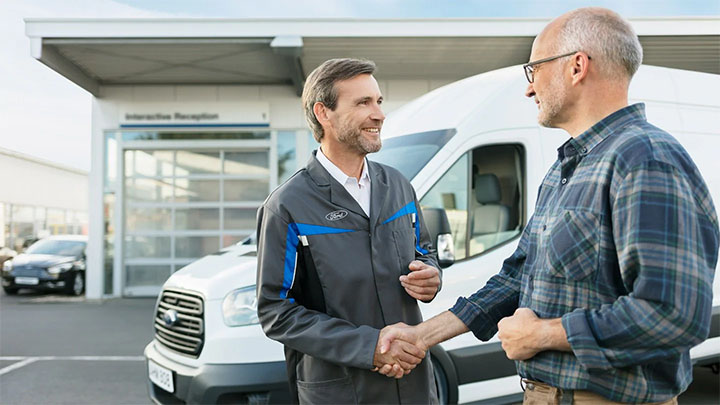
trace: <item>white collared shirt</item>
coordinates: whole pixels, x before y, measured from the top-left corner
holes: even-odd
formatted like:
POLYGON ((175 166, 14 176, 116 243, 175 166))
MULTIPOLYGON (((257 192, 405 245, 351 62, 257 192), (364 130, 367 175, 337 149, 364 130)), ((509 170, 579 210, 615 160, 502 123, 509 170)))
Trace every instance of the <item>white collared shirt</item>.
POLYGON ((330 174, 335 180, 339 182, 358 203, 368 217, 370 216, 370 196, 371 192, 370 183, 370 179, 368 169, 367 159, 364 159, 363 169, 359 181, 355 178, 347 175, 327 158, 323 153, 319 147, 316 156, 319 162, 330 174))

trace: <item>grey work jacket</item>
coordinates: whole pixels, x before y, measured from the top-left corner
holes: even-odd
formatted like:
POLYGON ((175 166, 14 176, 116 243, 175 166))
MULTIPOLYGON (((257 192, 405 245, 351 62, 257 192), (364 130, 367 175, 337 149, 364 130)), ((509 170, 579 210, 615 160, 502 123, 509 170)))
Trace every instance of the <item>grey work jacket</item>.
POLYGON ((371 371, 380 328, 401 321, 412 325, 423 321, 417 301, 404 290, 398 279, 401 274, 407 274, 409 262, 416 259, 438 268, 435 252, 432 248, 412 186, 397 170, 368 160, 371 183, 370 219, 344 188, 321 165, 313 155, 307 165, 270 195, 258 212, 258 315, 266 336, 284 344, 291 392, 299 403, 395 403, 422 404, 437 403, 437 394, 429 355, 408 375, 398 381, 371 371))

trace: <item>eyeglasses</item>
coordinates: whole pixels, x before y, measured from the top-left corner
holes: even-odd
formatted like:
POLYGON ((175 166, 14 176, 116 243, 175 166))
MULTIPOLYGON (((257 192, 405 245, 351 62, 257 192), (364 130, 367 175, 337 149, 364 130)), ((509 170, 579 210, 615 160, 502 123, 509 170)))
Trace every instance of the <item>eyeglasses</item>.
MULTIPOLYGON (((534 78, 535 66, 561 58, 573 55, 580 51, 575 51, 557 56, 550 57, 535 61, 524 64, 523 67, 526 77, 529 83, 534 83, 534 78)), ((591 58, 588 54, 588 59, 592 59, 591 58)))

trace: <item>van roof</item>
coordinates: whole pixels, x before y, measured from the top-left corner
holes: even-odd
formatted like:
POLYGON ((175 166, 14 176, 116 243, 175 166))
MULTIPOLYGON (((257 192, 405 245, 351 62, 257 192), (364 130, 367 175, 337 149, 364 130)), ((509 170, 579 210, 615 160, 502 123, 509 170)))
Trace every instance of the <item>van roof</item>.
MULTIPOLYGON (((416 99, 388 115, 388 119, 383 127, 383 138, 389 138, 419 132, 454 128, 461 132, 467 129, 473 134, 499 129, 537 127, 537 108, 533 100, 525 97, 524 93, 528 85, 520 65, 517 65, 473 76, 436 89, 416 99)), ((720 103, 716 95, 720 93, 720 75, 643 65, 633 79, 630 88, 630 104, 640 99, 656 101, 662 103, 676 103, 720 108, 720 103)))

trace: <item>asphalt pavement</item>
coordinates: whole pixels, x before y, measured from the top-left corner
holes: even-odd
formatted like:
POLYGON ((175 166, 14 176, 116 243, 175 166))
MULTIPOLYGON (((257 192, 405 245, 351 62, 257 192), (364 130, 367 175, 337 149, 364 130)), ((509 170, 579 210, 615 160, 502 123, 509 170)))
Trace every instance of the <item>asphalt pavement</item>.
POLYGON ((153 338, 152 319, 155 300, 142 298, 87 301, 83 299, 21 291, 17 296, 0 295, 0 404, 150 404, 146 386, 146 367, 142 355, 143 348, 153 338))
MULTIPOLYGON (((146 386, 146 365, 142 356, 143 348, 153 338, 152 321, 155 300, 146 298, 111 299, 95 301, 57 295, 49 295, 22 291, 16 297, 0 293, 0 404, 150 404, 146 386)), ((695 367, 694 382, 679 400, 680 405, 720 404, 720 378, 707 367, 695 367)))

